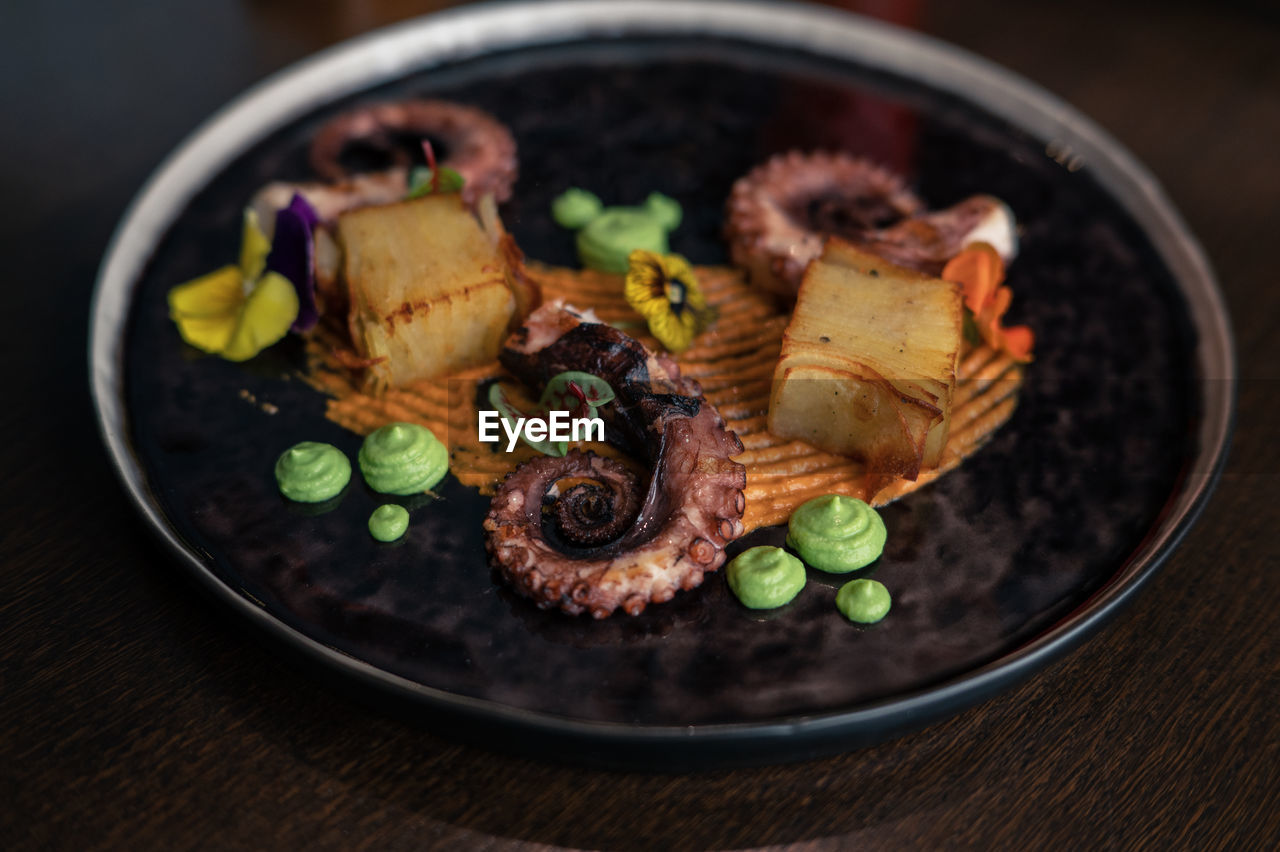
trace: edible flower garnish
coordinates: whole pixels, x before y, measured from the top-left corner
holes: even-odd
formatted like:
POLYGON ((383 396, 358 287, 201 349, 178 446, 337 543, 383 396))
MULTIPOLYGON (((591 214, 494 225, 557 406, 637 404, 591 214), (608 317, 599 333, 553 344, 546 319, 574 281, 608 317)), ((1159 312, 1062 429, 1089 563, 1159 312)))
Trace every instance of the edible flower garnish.
POLYGON ((415 167, 410 173, 408 180, 408 192, 405 199, 414 199, 433 193, 456 193, 462 190, 465 180, 460 173, 447 167, 438 167, 433 148, 429 140, 423 139, 422 145, 428 165, 415 167))
POLYGON ((971 314, 974 327, 981 339, 993 348, 1007 353, 1017 361, 1029 363, 1034 343, 1034 334, 1028 326, 1002 327, 1001 320, 1010 305, 1013 292, 1007 287, 1001 286, 1004 280, 1004 264, 998 252, 989 244, 981 242, 971 244, 947 263, 942 272, 942 278, 962 285, 964 304, 971 314))
POLYGON ((229 265, 171 289, 168 295, 170 314, 185 341, 199 349, 233 361, 245 361, 283 338, 299 315, 299 298, 294 283, 278 272, 265 270, 270 246, 252 209, 245 212, 239 266, 229 265))
MULTIPOLYGON (((514 434, 517 430, 518 421, 532 417, 545 418, 550 411, 567 411, 571 419, 595 417, 597 409, 615 400, 615 393, 607 382, 589 373, 578 371, 564 371, 549 380, 535 409, 528 413, 521 411, 511 400, 507 392, 500 383, 495 382, 489 389, 489 401, 514 434)), ((535 450, 550 456, 563 457, 568 451, 568 442, 547 440, 533 441, 524 436, 524 441, 535 450)))
POLYGON ((629 254, 629 267, 625 281, 625 295, 629 304, 647 320, 649 330, 670 352, 679 353, 688 349, 696 336, 707 328, 715 318, 717 312, 707 304, 689 263, 680 255, 656 253, 637 248, 629 254))
POLYGON ((315 326, 319 317, 316 302, 315 273, 315 243, 314 232, 319 220, 318 214, 302 195, 295 193, 288 205, 277 212, 271 250, 265 267, 270 271, 278 272, 292 282, 297 292, 300 304, 297 316, 290 329, 295 332, 307 332, 315 326))

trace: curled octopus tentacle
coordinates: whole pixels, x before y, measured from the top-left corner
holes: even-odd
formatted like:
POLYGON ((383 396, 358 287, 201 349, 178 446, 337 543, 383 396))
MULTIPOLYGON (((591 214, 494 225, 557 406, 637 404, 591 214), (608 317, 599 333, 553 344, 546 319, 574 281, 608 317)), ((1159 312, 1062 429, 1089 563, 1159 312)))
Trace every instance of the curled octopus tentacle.
POLYGON ((492 194, 498 203, 509 199, 517 175, 516 144, 509 130, 492 116, 477 108, 440 100, 416 99, 361 107, 339 115, 324 125, 313 138, 309 159, 313 169, 327 180, 338 182, 350 179, 352 175, 341 161, 344 150, 357 143, 382 150, 393 159, 394 171, 405 174, 410 164, 408 152, 396 143, 404 137, 430 137, 443 145, 446 155, 440 164, 458 172, 465 180, 463 198, 472 204, 484 194, 492 194))
POLYGON ((694 588, 725 562, 725 545, 743 534, 745 468, 730 458, 744 448, 713 406, 702 397, 697 383, 681 377, 675 365, 611 326, 590 320, 556 302, 536 310, 506 345, 500 360, 520 379, 534 386, 567 369, 589 371, 611 383, 617 395, 608 423, 608 435, 649 467, 648 482, 620 462, 576 450, 563 457, 538 457, 513 470, 495 494, 485 521, 486 544, 495 566, 516 591, 543 607, 604 618, 619 609, 636 616, 651 602, 668 602, 678 590, 694 588))
POLYGON ((331 226, 341 213, 361 207, 387 204, 402 200, 408 191, 409 154, 396 137, 434 137, 448 150, 440 164, 456 170, 464 179, 462 198, 473 207, 488 193, 497 203, 509 199, 517 174, 516 145, 509 130, 489 114, 472 107, 439 100, 412 100, 364 107, 341 114, 324 125, 313 138, 310 155, 313 168, 326 180, 297 182, 276 181, 263 186, 249 203, 270 238, 276 211, 288 205, 295 194, 300 194, 311 204, 321 222, 331 226), (358 143, 381 149, 393 160, 390 169, 352 174, 340 161, 345 149, 358 143))
POLYGON ((736 182, 728 199, 726 229, 733 262, 747 270, 751 282, 793 299, 809 262, 820 254, 826 237, 835 234, 894 263, 937 276, 948 260, 973 241, 989 241, 1008 262, 1018 251, 1013 214, 1005 204, 992 196, 976 195, 944 210, 928 212, 922 201, 911 192, 900 177, 863 158, 841 153, 803 153, 795 151, 775 156, 736 182))

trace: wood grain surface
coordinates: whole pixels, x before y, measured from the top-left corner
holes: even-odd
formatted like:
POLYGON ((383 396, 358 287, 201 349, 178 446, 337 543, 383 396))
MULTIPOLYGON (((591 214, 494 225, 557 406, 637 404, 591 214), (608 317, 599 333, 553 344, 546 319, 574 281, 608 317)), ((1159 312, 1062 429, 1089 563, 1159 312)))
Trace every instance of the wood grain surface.
POLYGON ((0 19, 0 181, 4 191, 0 355, 8 368, 0 409, 0 849, 529 849, 556 846, 618 849, 785 848, 1267 849, 1280 843, 1280 458, 1280 272, 1280 20, 1260 4, 1199 4, 1183 9, 1126 0, 1033 5, 1006 0, 866 4, 1001 63, 1063 97, 1105 126, 1152 168, 1202 240, 1218 271, 1232 313, 1241 367, 1238 419, 1229 467, 1202 518, 1173 557, 1116 621, 1080 649, 1007 694, 914 735, 835 758, 779 767, 681 775, 609 773, 536 762, 464 746, 351 701, 267 651, 186 583, 125 502, 96 435, 87 388, 85 345, 91 285, 112 227, 151 168, 210 112, 271 71, 350 35, 442 5, 401 1, 52 2, 9 4, 0 19))

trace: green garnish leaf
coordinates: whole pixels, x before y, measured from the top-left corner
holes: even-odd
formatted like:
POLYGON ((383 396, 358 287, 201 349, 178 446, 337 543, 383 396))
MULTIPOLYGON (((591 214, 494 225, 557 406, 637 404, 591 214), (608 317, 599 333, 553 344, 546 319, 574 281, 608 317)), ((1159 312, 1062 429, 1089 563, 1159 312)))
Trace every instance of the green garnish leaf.
POLYGON ((588 409, 585 416, 591 416, 596 409, 615 400, 615 393, 608 383, 592 374, 580 371, 564 371, 550 379, 539 402, 545 411, 564 410, 575 414, 583 405, 588 409))
POLYGON ((406 200, 412 200, 435 192, 446 193, 456 193, 461 191, 465 183, 465 179, 456 171, 447 167, 440 167, 438 182, 435 178, 435 170, 428 167, 419 166, 410 171, 406 200))
POLYGON ((974 319, 972 312, 965 308, 962 329, 963 336, 966 342, 973 346, 978 346, 983 343, 983 339, 974 319))
MULTIPOLYGON (((500 383, 495 382, 490 388, 488 396, 490 403, 499 414, 500 418, 506 425, 506 429, 513 433, 517 431, 519 421, 527 416, 512 404, 505 390, 500 383)), ((528 445, 537 451, 553 457, 562 457, 567 454, 568 446, 567 442, 559 442, 547 440, 539 441, 532 441, 521 431, 521 439, 528 445)))
MULTIPOLYGON (((566 371, 556 375, 548 381, 537 407, 531 416, 546 419, 551 411, 566 411, 573 417, 593 417, 599 408, 612 402, 617 397, 610 385, 595 375, 580 371, 566 371)), ((489 388, 487 400, 511 432, 515 432, 519 421, 528 416, 513 404, 507 392, 499 382, 494 382, 489 388)), ((554 457, 563 457, 568 452, 568 442, 547 440, 532 441, 521 431, 521 439, 535 450, 554 457)))

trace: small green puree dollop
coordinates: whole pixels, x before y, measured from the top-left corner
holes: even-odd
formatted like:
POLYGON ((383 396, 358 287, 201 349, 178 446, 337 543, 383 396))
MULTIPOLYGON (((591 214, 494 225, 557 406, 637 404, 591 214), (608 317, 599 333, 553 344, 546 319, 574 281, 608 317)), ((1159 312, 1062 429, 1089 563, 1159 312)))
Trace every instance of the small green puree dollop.
POLYGON ((843 585, 836 595, 836 607, 848 620, 859 623, 875 623, 884 618, 891 608, 891 597, 885 586, 878 581, 863 578, 853 580, 843 585))
POLYGON ((779 607, 793 600, 806 583, 805 569, 801 561, 780 548, 768 546, 758 546, 749 549, 738 555, 726 568, 727 581, 732 591, 742 604, 751 609, 770 609, 779 607))
POLYGON ((828 495, 808 501, 794 511, 790 519, 786 543, 810 566, 829 573, 846 573, 866 566, 875 561, 883 551, 886 539, 886 529, 878 513, 862 500, 838 495, 828 495))
POLYGON ((409 522, 409 513, 404 507, 394 504, 384 504, 375 509, 368 522, 368 529, 373 538, 382 542, 389 542, 397 540, 406 532, 409 522))
POLYGON ((560 226, 578 231, 576 242, 580 259, 584 266, 606 272, 626 274, 629 267, 628 257, 633 249, 640 249, 664 255, 669 253, 667 234, 679 226, 683 210, 678 202, 660 193, 651 193, 642 205, 605 207, 597 196, 579 188, 571 188, 554 200, 551 215, 560 226))
POLYGON ((415 424, 398 422, 385 425, 367 436, 358 454, 359 465, 369 487, 380 493, 399 495, 410 495, 424 492, 437 485, 448 471, 448 450, 429 429, 415 424))
POLYGON ((308 503, 320 503, 337 496, 349 483, 352 471, 350 462, 344 453, 332 445, 319 442, 301 442, 288 449, 278 458, 274 470, 279 489, 286 498, 294 501, 308 503))

